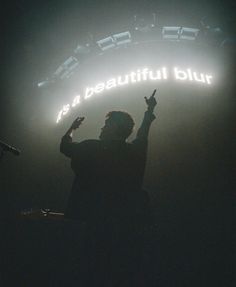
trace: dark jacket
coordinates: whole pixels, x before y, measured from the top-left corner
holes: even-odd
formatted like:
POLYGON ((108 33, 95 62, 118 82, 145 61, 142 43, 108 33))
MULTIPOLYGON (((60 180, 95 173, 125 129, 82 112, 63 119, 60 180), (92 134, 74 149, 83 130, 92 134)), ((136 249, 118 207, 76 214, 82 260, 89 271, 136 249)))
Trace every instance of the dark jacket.
POLYGON ((60 151, 71 159, 71 166, 75 174, 75 178, 73 184, 65 216, 68 218, 83 220, 106 220, 109 218, 124 218, 135 217, 141 214, 148 199, 147 194, 142 189, 142 185, 146 161, 148 134, 151 123, 155 118, 153 114, 147 111, 145 114, 142 124, 137 133, 136 139, 131 144, 124 141, 85 140, 79 143, 73 142, 71 136, 64 136, 61 141, 60 151))

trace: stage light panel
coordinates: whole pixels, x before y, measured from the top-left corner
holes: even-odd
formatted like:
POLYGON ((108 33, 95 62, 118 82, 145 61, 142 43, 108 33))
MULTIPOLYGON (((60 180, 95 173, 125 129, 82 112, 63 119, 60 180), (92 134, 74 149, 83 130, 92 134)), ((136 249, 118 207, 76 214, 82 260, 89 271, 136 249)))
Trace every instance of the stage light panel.
POLYGON ((71 72, 77 67, 79 63, 77 59, 75 57, 71 56, 61 65, 58 68, 54 73, 53 76, 56 77, 60 77, 62 79, 66 78, 70 73, 71 76, 71 72))
POLYGON ((68 58, 62 65, 63 68, 67 70, 71 70, 70 71, 74 69, 76 66, 77 68, 78 62, 78 60, 74 57, 72 56, 68 58))
POLYGON ((185 40, 195 40, 199 32, 199 29, 193 28, 191 28, 183 27, 180 32, 180 39, 185 40))
POLYGON ((178 40, 179 38, 180 31, 181 27, 174 27, 166 26, 162 28, 162 33, 163 39, 167 39, 178 40))
POLYGON ((98 46, 100 47, 102 51, 108 50, 109 49, 115 47, 115 43, 112 37, 111 36, 106 38, 105 38, 101 40, 97 41, 98 46))
POLYGON ((131 35, 129 31, 125 31, 127 32, 123 32, 118 34, 114 34, 113 37, 113 38, 117 45, 128 44, 126 43, 131 43, 131 35))

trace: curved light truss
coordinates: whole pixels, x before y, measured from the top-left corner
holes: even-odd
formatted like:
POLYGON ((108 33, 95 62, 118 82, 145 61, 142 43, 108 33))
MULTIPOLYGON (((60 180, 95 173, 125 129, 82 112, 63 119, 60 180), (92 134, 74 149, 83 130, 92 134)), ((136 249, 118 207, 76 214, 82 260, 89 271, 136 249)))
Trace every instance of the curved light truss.
POLYGON ((199 43, 198 39, 201 33, 205 35, 207 31, 203 31, 197 28, 176 26, 164 26, 161 28, 154 25, 150 25, 144 32, 136 28, 131 31, 126 31, 110 35, 91 44, 79 45, 74 49, 73 54, 64 61, 55 71, 51 76, 42 81, 38 83, 38 87, 43 87, 60 81, 69 79, 79 68, 82 63, 92 55, 102 55, 108 51, 113 49, 117 49, 128 46, 145 42, 173 41, 180 42, 199 43), (149 34, 148 41, 147 38, 147 34, 149 34))

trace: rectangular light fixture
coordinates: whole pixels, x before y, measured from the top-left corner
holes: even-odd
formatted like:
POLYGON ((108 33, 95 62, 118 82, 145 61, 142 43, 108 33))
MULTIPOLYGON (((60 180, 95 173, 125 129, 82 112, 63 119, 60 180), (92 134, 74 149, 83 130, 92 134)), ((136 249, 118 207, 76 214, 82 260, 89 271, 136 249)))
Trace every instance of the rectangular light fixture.
POLYGON ((75 57, 71 56, 61 65, 60 65, 54 73, 54 77, 60 77, 62 79, 76 68, 79 64, 78 60, 75 57))
POLYGON ((78 60, 74 57, 72 56, 68 58, 62 65, 65 69, 72 70, 78 65, 78 60))
POLYGON ((118 33, 120 34, 115 34, 112 36, 116 44, 119 45, 130 43, 131 43, 131 35, 129 31, 125 31, 127 32, 118 33))
POLYGON ((183 27, 180 32, 180 39, 185 40, 195 40, 199 32, 199 29, 193 28, 191 28, 183 27))
POLYGON ((115 47, 115 43, 112 37, 111 36, 106 38, 105 38, 101 40, 97 41, 98 46, 100 47, 102 51, 108 50, 109 49, 115 47))
POLYGON ((181 27, 176 27, 166 26, 162 28, 162 33, 163 39, 167 39, 178 40, 179 38, 180 31, 181 27))

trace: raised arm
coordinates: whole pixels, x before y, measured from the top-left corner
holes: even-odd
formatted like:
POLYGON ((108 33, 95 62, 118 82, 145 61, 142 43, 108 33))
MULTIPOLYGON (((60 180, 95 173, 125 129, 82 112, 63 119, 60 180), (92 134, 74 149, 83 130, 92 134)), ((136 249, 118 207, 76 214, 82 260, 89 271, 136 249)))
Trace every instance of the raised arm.
POLYGON ((73 143, 72 141, 73 133, 76 129, 80 128, 79 127, 82 123, 84 119, 84 117, 77 117, 67 131, 63 137, 62 137, 60 145, 60 152, 64 154, 69 157, 73 157, 72 156, 76 147, 76 143, 73 143))
POLYGON ((147 97, 144 98, 147 105, 147 111, 145 112, 143 120, 141 125, 137 133, 136 140, 147 140, 149 131, 152 121, 156 118, 154 114, 153 114, 155 107, 157 104, 157 102, 155 98, 156 88, 148 99, 147 97))

